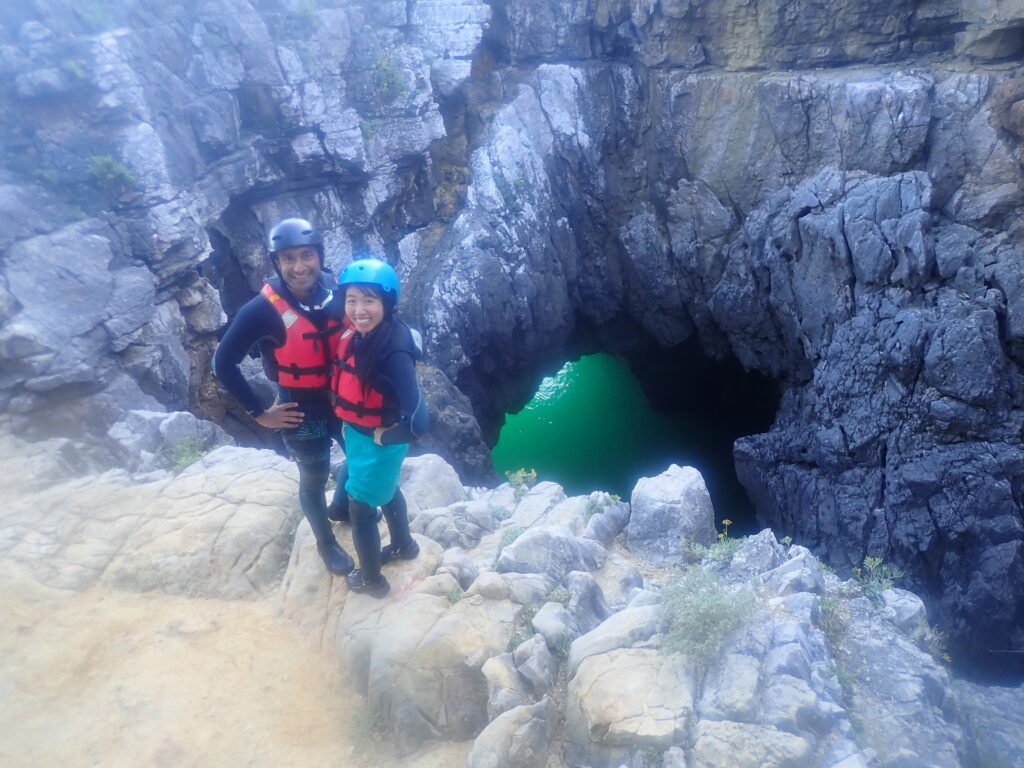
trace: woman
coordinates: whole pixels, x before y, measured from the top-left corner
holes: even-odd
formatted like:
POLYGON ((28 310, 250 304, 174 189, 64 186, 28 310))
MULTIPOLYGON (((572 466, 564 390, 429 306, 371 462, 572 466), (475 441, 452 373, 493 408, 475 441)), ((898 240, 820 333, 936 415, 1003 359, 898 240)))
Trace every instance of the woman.
POLYGON ((415 377, 415 361, 420 355, 411 330, 394 313, 399 297, 399 279, 390 265, 377 259, 360 259, 348 265, 339 278, 339 291, 344 291, 344 310, 351 327, 342 334, 336 353, 332 383, 332 398, 337 416, 343 421, 348 474, 345 488, 349 497, 349 514, 359 566, 346 577, 350 590, 380 598, 386 595, 390 586, 381 573, 381 565, 393 559, 413 559, 420 549, 410 534, 406 503, 398 485, 402 462, 406 455, 409 442, 424 432, 429 418, 415 377), (375 507, 382 506, 390 535, 390 544, 382 550, 375 507))

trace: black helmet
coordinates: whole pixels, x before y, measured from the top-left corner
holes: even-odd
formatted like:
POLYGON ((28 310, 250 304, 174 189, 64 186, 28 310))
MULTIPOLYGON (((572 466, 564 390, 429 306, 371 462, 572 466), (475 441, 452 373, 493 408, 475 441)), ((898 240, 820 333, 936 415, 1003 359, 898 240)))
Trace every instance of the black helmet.
POLYGON ((288 218, 280 222, 271 229, 268 239, 268 250, 273 258, 277 251, 293 247, 310 245, 316 247, 322 259, 323 253, 322 240, 318 232, 309 221, 297 218, 288 218))

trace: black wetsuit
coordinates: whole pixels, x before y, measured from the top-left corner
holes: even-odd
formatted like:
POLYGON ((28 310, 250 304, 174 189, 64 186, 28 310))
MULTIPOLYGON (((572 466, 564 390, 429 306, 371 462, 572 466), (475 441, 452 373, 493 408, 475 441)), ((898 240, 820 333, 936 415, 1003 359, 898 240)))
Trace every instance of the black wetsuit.
MULTIPOLYGON (((325 489, 330 470, 331 439, 340 439, 340 424, 331 407, 328 387, 307 389, 278 386, 280 402, 296 402, 304 417, 300 427, 281 430, 282 437, 299 469, 299 500, 318 543, 325 546, 336 541, 328 517, 325 489)), ((221 383, 255 418, 266 409, 240 371, 239 365, 254 346, 259 344, 265 372, 276 383, 277 375, 272 350, 286 342, 286 330, 280 314, 264 296, 256 295, 239 310, 221 340, 214 357, 214 370, 221 383)), ((280 278, 270 283, 292 309, 302 314, 321 330, 327 325, 328 306, 321 306, 331 294, 332 274, 324 272, 315 293, 313 306, 302 305, 280 278)), ((348 498, 343 489, 345 478, 339 478, 331 508, 331 518, 347 519, 348 498)))

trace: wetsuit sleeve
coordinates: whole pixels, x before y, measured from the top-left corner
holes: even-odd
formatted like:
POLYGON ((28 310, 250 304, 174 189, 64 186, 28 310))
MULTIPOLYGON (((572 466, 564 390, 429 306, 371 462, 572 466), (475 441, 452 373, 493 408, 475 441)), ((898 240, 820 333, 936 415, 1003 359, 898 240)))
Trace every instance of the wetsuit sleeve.
POLYGON ((381 367, 381 375, 392 388, 397 401, 399 416, 398 425, 384 432, 380 441, 386 445, 410 442, 425 433, 429 425, 427 409, 416 379, 414 358, 409 352, 400 351, 387 356, 381 367))
POLYGON ((258 398, 240 371, 239 366, 252 347, 265 339, 280 347, 285 341, 285 330, 279 315, 269 302, 258 295, 242 307, 232 321, 217 348, 213 362, 215 374, 225 388, 250 414, 257 415, 267 407, 258 398))

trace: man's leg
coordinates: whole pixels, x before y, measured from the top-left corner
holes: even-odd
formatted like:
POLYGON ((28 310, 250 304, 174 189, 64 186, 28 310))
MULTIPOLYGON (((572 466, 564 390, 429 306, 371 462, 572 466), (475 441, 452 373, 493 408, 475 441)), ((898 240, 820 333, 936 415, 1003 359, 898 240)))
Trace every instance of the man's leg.
POLYGON ((352 559, 338 543, 327 515, 327 506, 325 498, 325 488, 330 469, 330 438, 297 439, 285 435, 284 440, 299 469, 299 497, 300 505, 316 539, 318 551, 329 571, 340 575, 347 574, 354 566, 352 559))
POLYGON ((348 477, 347 463, 339 467, 336 478, 337 482, 332 500, 328 508, 328 516, 330 520, 337 522, 342 522, 346 523, 350 522, 349 503, 349 497, 344 488, 345 483, 348 477))
MULTIPOLYGON (((336 484, 331 502, 328 506, 328 517, 331 521, 349 523, 350 519, 348 506, 349 498, 345 486, 348 476, 347 461, 339 467, 336 478, 336 484)), ((328 430, 332 439, 337 441, 344 451, 344 442, 342 422, 333 418, 329 423, 328 430)))

